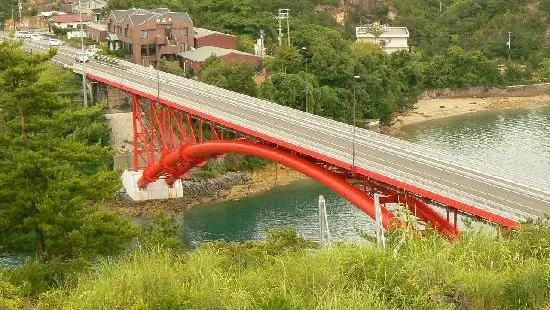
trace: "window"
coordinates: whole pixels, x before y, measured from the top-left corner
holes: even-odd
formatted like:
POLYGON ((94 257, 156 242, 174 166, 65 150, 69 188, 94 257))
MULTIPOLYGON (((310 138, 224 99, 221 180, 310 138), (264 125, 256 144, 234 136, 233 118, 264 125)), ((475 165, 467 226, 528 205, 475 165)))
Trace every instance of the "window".
POLYGON ((147 39, 148 37, 148 30, 141 30, 141 33, 140 38, 143 39, 147 39))
POLYGON ((170 27, 166 27, 165 30, 165 36, 166 36, 168 40, 172 40, 174 39, 173 36, 172 28, 170 27))
POLYGON ((182 27, 182 36, 187 37, 188 35, 188 27, 184 27, 183 29, 182 27))
POLYGON ((156 45, 154 44, 145 44, 141 45, 141 55, 144 56, 152 56, 156 55, 156 45))

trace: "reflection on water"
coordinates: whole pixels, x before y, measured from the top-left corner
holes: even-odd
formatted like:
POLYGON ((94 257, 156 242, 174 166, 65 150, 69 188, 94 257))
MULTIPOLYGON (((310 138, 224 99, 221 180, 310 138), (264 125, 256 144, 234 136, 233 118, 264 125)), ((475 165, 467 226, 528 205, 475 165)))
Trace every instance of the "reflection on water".
MULTIPOLYGON (((290 186, 281 187, 260 195, 232 202, 202 205, 184 212, 184 240, 194 247, 204 241, 220 239, 231 240, 259 239, 265 237, 266 229, 284 226, 295 227, 302 236, 316 241, 318 229, 318 217, 317 203, 318 195, 325 195, 330 231, 334 240, 359 240, 357 229, 373 232, 373 224, 370 218, 347 202, 312 180, 295 183, 290 186)), ((439 149, 541 179, 548 180, 550 175, 550 106, 532 110, 490 112, 432 121, 405 128, 405 139, 434 148, 439 149)))
POLYGON ((550 106, 540 108, 532 110, 496 111, 466 116, 442 119, 405 127, 405 139, 420 144, 447 151, 467 158, 494 165, 512 171, 545 180, 550 180, 550 106))

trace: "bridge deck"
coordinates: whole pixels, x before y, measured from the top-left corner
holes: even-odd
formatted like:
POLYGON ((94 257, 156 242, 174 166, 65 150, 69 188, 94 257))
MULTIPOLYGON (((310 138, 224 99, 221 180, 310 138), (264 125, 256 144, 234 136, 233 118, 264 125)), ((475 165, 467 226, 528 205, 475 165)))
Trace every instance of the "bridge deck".
MULTIPOLYGON (((550 212, 550 183, 520 175, 437 151, 424 148, 411 143, 358 128, 354 139, 352 126, 328 119, 184 78, 165 73, 123 61, 116 65, 93 61, 86 64, 88 75, 92 78, 106 83, 142 93, 146 97, 157 98, 157 73, 160 80, 160 102, 182 110, 193 111, 203 117, 262 139, 279 144, 349 170, 353 163, 352 148, 355 139, 355 164, 357 172, 432 199, 436 201, 488 219, 487 213, 496 215, 515 221, 531 217, 538 217, 550 212)), ((73 51, 63 46, 53 60, 68 65, 73 63, 73 51)), ((74 71, 80 71, 81 67, 77 64, 74 71)), ((32 45, 36 48, 44 48, 40 45, 32 45)))

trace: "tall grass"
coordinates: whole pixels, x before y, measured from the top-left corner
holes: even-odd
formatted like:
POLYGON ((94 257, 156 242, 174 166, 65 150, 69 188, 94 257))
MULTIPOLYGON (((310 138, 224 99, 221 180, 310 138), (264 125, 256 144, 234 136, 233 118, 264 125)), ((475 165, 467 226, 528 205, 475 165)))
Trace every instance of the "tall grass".
POLYGON ((340 244, 321 249, 287 232, 273 234, 267 242, 228 243, 216 242, 182 255, 159 248, 137 250, 121 260, 106 260, 93 272, 81 277, 77 285, 50 297, 43 302, 61 309, 550 309, 550 229, 548 224, 528 227, 499 242, 482 234, 467 234, 451 245, 436 236, 413 240, 401 248, 397 255, 390 249, 384 250, 372 245, 340 244))

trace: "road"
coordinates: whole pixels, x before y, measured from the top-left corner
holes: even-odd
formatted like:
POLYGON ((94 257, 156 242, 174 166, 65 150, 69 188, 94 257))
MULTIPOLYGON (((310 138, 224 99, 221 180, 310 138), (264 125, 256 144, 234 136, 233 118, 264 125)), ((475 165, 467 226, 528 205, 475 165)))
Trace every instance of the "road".
MULTIPOLYGON (((344 163, 348 169, 354 162, 358 172, 369 171, 426 191, 431 199, 441 202, 440 196, 516 221, 532 217, 540 217, 545 213, 550 213, 550 182, 538 180, 476 162, 469 161, 451 154, 446 154, 357 127, 354 135, 352 126, 314 115, 191 80, 122 61, 115 65, 93 60, 86 64, 86 73, 104 78, 156 97, 159 90, 161 99, 174 103, 183 110, 193 110, 237 126, 257 137, 280 144, 281 142, 299 151, 308 150, 337 163, 344 163), (352 153, 355 147, 355 159, 352 153)), ((72 68, 76 49, 63 46, 52 61, 72 68)), ((25 49, 43 50, 48 47, 42 42, 25 43, 25 49)), ((75 70, 83 70, 78 65, 75 70)))

